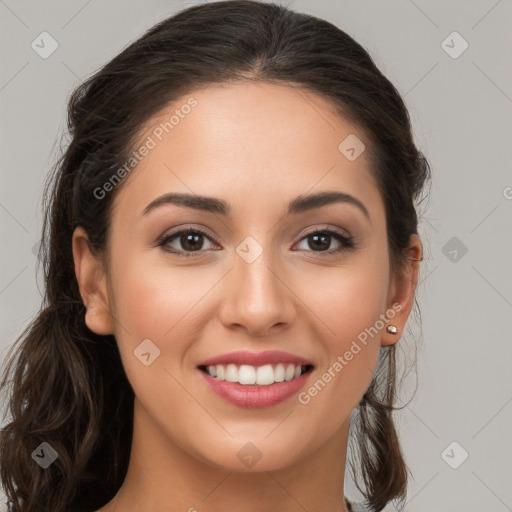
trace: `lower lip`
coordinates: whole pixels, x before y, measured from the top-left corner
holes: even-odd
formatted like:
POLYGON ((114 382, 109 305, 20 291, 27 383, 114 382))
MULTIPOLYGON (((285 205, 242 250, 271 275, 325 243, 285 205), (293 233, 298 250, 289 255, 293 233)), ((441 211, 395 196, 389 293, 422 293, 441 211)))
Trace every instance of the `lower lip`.
POLYGON ((275 405, 285 400, 298 392, 302 388, 312 372, 312 369, 299 377, 291 380, 264 386, 258 385, 244 385, 217 379, 213 377, 201 370, 198 370, 201 374, 212 391, 225 400, 235 405, 247 408, 261 408, 275 405))

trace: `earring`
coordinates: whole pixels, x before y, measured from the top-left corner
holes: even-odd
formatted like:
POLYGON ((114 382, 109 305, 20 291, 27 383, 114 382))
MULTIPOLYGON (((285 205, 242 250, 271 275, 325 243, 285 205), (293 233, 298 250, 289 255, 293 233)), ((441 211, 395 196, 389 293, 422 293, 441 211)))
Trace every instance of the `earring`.
POLYGON ((388 325, 387 328, 387 332, 391 334, 396 335, 398 331, 398 328, 396 326, 392 325, 388 325))

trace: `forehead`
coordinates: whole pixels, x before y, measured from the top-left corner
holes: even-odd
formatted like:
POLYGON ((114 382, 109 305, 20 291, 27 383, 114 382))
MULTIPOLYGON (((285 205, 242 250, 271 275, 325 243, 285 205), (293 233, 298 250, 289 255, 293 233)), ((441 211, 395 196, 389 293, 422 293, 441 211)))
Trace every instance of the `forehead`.
POLYGON ((148 203, 156 197, 167 192, 174 191, 224 198, 236 207, 236 203, 243 202, 244 207, 261 209, 266 200, 288 202, 290 198, 320 190, 336 189, 360 198, 364 197, 377 208, 383 207, 370 168, 368 151, 364 150, 355 160, 347 157, 346 146, 365 142, 365 134, 338 114, 331 102, 316 94, 297 87, 256 82, 245 82, 211 86, 190 92, 169 105, 150 120, 141 131, 140 144, 150 147, 115 200, 115 210, 125 205, 131 211, 141 212, 148 203))

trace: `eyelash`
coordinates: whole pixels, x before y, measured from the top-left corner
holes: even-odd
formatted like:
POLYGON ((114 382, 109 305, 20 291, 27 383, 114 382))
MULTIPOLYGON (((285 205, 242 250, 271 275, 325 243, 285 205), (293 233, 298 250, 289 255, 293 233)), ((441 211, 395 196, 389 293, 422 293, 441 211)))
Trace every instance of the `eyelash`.
MULTIPOLYGON (((330 236, 341 242, 340 248, 328 251, 307 251, 312 252, 327 256, 338 253, 347 252, 356 249, 357 246, 352 237, 348 236, 337 230, 330 228, 328 229, 315 229, 308 232, 299 240, 299 242, 313 234, 325 234, 330 236)), ((157 247, 163 247, 181 235, 196 234, 201 234, 213 242, 208 234, 204 231, 198 228, 188 228, 167 234, 158 240, 157 247)), ((179 257, 193 257, 197 255, 194 253, 200 253, 203 251, 170 251, 166 249, 162 250, 179 257)))

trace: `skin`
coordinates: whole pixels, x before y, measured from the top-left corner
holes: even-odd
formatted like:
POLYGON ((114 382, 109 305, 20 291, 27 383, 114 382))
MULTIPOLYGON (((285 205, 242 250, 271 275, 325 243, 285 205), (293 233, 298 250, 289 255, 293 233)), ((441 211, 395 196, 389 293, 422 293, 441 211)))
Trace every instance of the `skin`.
MULTIPOLYGON (((337 115, 328 101, 311 92, 287 86, 248 82, 218 85, 195 91, 158 114, 143 136, 192 96, 199 104, 148 154, 123 184, 115 197, 108 249, 108 265, 89 251, 85 230, 77 228, 73 237, 75 271, 87 309, 86 324, 94 333, 115 335, 127 375, 135 393, 134 432, 128 475, 117 495, 100 512, 173 511, 346 511, 343 490, 349 418, 370 383, 381 346, 397 343, 411 311, 422 247, 416 234, 410 238, 410 261, 399 275, 390 271, 383 200, 374 182, 366 152, 350 162, 337 148, 350 133, 365 141, 365 133, 337 115), (316 366, 303 390, 309 388, 363 332, 396 303, 403 307, 390 323, 399 327, 398 335, 389 334, 384 327, 308 404, 300 404, 296 395, 270 408, 246 409, 223 401, 206 387, 196 367, 204 359, 240 349, 258 352, 275 348, 308 358, 316 366), (233 211, 228 217, 169 204, 142 215, 145 206, 166 192, 180 192, 217 197, 230 203, 233 211), (288 202, 298 196, 323 190, 342 191, 359 199, 369 211, 369 219, 354 205, 337 203, 295 215, 284 215, 288 202), (178 257, 155 245, 161 235, 190 226, 205 229, 211 238, 201 237, 191 258, 178 257), (358 248, 327 255, 304 232, 310 227, 341 229, 352 236, 358 248), (148 337, 161 350, 160 356, 145 367, 132 351, 148 337), (235 250, 248 235, 257 240, 264 252, 249 265, 235 250), (236 455, 249 441, 263 454, 251 468, 243 465, 236 455)), ((185 251, 179 236, 167 244, 168 250, 185 251)), ((327 251, 343 245, 332 236, 326 240, 327 251)))

